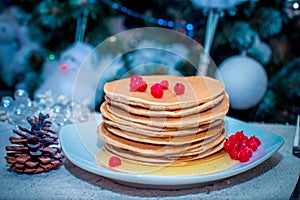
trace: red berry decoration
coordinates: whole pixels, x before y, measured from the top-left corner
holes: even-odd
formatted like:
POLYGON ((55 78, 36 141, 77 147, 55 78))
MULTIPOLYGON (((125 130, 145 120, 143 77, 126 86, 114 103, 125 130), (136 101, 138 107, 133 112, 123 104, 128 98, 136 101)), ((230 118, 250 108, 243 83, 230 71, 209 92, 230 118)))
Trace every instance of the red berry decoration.
POLYGON ((243 132, 244 131, 239 131, 235 133, 236 139, 240 140, 241 141, 247 138, 246 134, 245 136, 243 132))
POLYGON ((245 147, 245 150, 249 156, 250 157, 252 157, 253 153, 253 150, 249 147, 245 147))
POLYGON ((167 90, 169 86, 169 82, 166 80, 164 80, 160 82, 161 85, 163 90, 167 90))
POLYGON ((147 85, 146 82, 142 81, 143 82, 140 82, 138 87, 136 91, 143 92, 147 89, 147 85))
POLYGON ((142 92, 143 92, 147 89, 147 85, 145 81, 142 78, 142 77, 135 75, 133 75, 130 79, 130 91, 133 92, 137 91, 142 92))
POLYGON ((235 134, 231 135, 230 134, 229 139, 230 141, 234 141, 238 139, 237 138, 235 134))
POLYGON ((237 160, 238 160, 238 151, 235 149, 234 149, 230 151, 229 154, 232 159, 237 160))
POLYGON ((163 88, 161 84, 157 83, 153 85, 152 84, 150 91, 151 89, 151 94, 156 98, 162 98, 163 94, 163 88))
POLYGON ((121 165, 121 159, 120 158, 116 156, 112 156, 109 160, 109 166, 112 167, 117 167, 117 166, 121 165))
POLYGON ((135 81, 139 81, 138 82, 143 80, 142 77, 141 77, 137 75, 133 75, 133 77, 132 75, 130 79, 131 81, 131 82, 135 81))
POLYGON ((233 150, 234 146, 234 142, 231 140, 227 140, 224 144, 224 148, 227 152, 231 152, 229 151, 233 150))
POLYGON ((251 137, 254 139, 252 140, 255 140, 258 145, 258 147, 261 143, 261 142, 257 137, 253 136, 251 136, 250 138, 251 140, 251 137))
POLYGON ((130 85, 130 90, 131 92, 135 92, 137 89, 139 85, 139 82, 135 81, 130 82, 130 83, 129 87, 130 85))
POLYGON ((242 162, 247 162, 250 158, 250 156, 245 149, 243 149, 239 151, 238 154, 238 160, 242 162))
POLYGON ((185 88, 184 84, 180 83, 176 83, 174 87, 174 92, 175 90, 176 95, 180 95, 184 93, 185 89, 185 88))
POLYGON ((237 131, 236 133, 232 135, 225 141, 223 146, 224 146, 225 151, 227 151, 232 159, 237 160, 241 162, 247 162, 252 157, 254 150, 255 152, 260 144, 261 146, 261 142, 257 137, 253 136, 248 137, 241 131, 237 131))
POLYGON ((258 139, 259 138, 254 137, 256 136, 251 136, 247 142, 247 144, 254 152, 261 143, 258 139))

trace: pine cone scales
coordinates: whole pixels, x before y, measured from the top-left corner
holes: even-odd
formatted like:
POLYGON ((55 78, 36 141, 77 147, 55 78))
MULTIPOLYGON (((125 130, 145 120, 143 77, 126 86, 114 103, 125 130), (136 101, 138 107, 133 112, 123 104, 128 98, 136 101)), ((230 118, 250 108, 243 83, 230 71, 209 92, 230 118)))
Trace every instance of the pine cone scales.
POLYGON ((10 170, 15 171, 19 173, 39 173, 49 171, 57 168, 61 165, 63 157, 60 146, 58 148, 58 137, 54 131, 50 129, 52 123, 48 120, 46 120, 50 117, 48 114, 44 115, 45 114, 40 113, 38 117, 30 118, 32 117, 27 117, 27 120, 31 127, 30 130, 26 128, 19 126, 18 129, 14 129, 13 132, 21 137, 19 138, 12 135, 9 139, 11 143, 17 145, 10 146, 6 146, 7 154, 6 158, 7 162, 10 166, 10 170))

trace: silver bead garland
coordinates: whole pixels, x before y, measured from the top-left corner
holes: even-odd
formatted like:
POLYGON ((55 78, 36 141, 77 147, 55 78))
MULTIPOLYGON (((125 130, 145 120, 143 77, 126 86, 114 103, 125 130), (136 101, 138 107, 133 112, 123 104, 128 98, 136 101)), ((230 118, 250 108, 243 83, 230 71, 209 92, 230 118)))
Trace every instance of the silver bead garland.
POLYGON ((39 112, 45 113, 49 113, 51 122, 53 123, 53 128, 58 130, 61 126, 77 122, 82 122, 91 120, 95 119, 95 112, 91 111, 87 106, 70 100, 66 96, 62 95, 56 96, 58 97, 53 97, 51 91, 48 91, 44 93, 37 95, 33 101, 28 97, 28 93, 21 89, 19 89, 14 92, 14 98, 7 96, 2 97, 0 105, 0 121, 12 124, 17 125, 27 126, 26 117, 29 116, 37 116, 39 112))

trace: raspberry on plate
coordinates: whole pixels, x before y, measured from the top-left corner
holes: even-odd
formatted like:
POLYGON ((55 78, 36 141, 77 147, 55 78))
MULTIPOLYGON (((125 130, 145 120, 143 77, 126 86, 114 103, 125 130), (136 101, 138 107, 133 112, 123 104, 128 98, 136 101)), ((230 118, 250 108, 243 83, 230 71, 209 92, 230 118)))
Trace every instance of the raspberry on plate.
POLYGON ((120 158, 116 156, 112 156, 111 158, 110 156, 109 163, 110 168, 111 167, 115 167, 121 165, 121 159, 120 158))
POLYGON ((244 131, 237 131, 236 133, 228 137, 228 139, 224 142, 223 146, 225 150, 229 153, 230 157, 235 160, 239 160, 241 162, 247 162, 252 156, 254 151, 256 151, 261 142, 257 137, 253 136, 248 137, 242 132, 244 131))

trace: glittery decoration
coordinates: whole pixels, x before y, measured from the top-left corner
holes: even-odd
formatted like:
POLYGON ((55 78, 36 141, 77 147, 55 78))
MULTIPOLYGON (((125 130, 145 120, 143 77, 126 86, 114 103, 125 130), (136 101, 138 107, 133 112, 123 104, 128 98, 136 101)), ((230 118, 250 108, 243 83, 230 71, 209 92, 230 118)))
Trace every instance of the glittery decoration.
POLYGON ((9 96, 5 96, 1 99, 0 108, 0 121, 7 122, 11 122, 11 120, 8 113, 9 109, 10 109, 13 102, 13 98, 9 96))
POLYGON ((41 112, 45 113, 49 113, 51 117, 50 121, 53 121, 53 128, 57 130, 62 126, 71 123, 88 121, 94 119, 95 119, 95 113, 93 112, 85 105, 71 101, 65 95, 60 95, 54 98, 52 95, 51 91, 47 91, 36 96, 34 100, 32 100, 28 97, 28 93, 25 91, 20 89, 15 91, 14 97, 6 96, 1 99, 0 108, 0 121, 6 122, 17 125, 21 125, 26 126, 26 117, 29 116, 36 115, 41 112))

